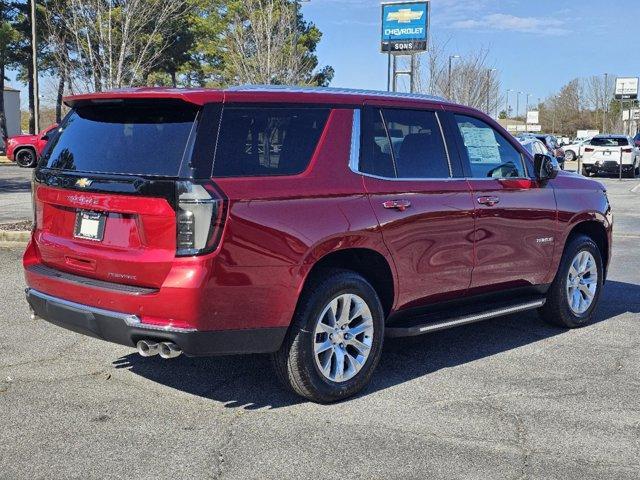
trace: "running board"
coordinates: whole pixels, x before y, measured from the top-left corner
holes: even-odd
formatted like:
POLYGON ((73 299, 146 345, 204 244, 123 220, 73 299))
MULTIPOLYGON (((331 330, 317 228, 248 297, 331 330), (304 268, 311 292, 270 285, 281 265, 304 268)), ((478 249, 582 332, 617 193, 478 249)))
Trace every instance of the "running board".
POLYGON ((546 301, 545 297, 537 300, 536 300, 495 309, 479 313, 472 314, 450 319, 428 323, 419 324, 406 327, 402 326, 395 327, 393 326, 386 327, 385 332, 387 337, 394 338, 416 336, 459 326, 487 320, 493 318, 543 307, 546 301))

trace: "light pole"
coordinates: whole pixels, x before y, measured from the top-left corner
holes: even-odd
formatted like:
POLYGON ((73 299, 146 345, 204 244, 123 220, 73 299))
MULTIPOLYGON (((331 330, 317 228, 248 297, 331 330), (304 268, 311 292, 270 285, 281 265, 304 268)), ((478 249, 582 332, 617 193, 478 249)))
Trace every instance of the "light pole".
POLYGON ((524 92, 518 91, 517 94, 516 112, 516 120, 519 116, 520 96, 524 92))
POLYGON ((38 77, 37 54, 36 20, 36 0, 30 0, 31 31, 32 64, 33 101, 34 103, 34 123, 35 133, 39 133, 39 88, 38 77))
POLYGON ((532 94, 528 93, 526 95, 526 100, 525 119, 525 123, 527 131, 528 131, 528 118, 529 104, 529 100, 531 95, 532 94))
POLYGON ((491 74, 497 70, 493 68, 487 70, 487 82, 486 103, 486 110, 488 115, 490 115, 490 104, 491 82, 491 74))
POLYGON ((607 110, 608 82, 608 73, 604 73, 604 77, 605 79, 604 83, 603 106, 603 114, 602 131, 603 135, 606 131, 606 124, 607 110))
POLYGON ((506 112, 505 110, 506 116, 506 120, 505 125, 506 123, 506 128, 508 131, 509 121, 509 112, 510 108, 509 97, 509 93, 513 91, 512 89, 507 89, 506 94, 506 112))
POLYGON ((461 57, 458 55, 453 55, 449 56, 448 75, 447 99, 451 99, 451 90, 452 70, 452 60, 454 59, 458 59, 461 57))

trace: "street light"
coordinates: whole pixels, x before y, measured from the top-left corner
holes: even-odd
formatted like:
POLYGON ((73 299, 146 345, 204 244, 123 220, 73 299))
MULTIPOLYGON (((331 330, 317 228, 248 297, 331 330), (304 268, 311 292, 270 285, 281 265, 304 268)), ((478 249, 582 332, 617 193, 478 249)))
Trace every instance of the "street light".
POLYGON ((512 89, 507 89, 506 96, 506 112, 505 110, 506 116, 506 122, 505 122, 507 130, 508 130, 509 122, 509 112, 510 108, 509 97, 509 93, 513 91, 512 89))
POLYGON ((37 48, 36 25, 36 0, 30 0, 31 32, 32 65, 33 75, 32 79, 33 87, 34 117, 34 125, 35 133, 39 132, 39 86, 38 81, 37 48))
POLYGON ((517 98, 516 115, 516 120, 519 115, 520 97, 520 95, 524 93, 525 92, 519 91, 517 93, 517 98))
POLYGON ((454 59, 458 59, 461 57, 458 55, 450 55, 449 58, 448 80, 447 97, 449 99, 451 99, 451 87, 452 67, 452 60, 454 59))
POLYGON ((491 74, 496 71, 495 67, 487 70, 487 85, 486 100, 487 114, 490 115, 490 103, 491 83, 491 74))
POLYGON ((525 120, 525 124, 528 131, 528 118, 529 104, 529 100, 531 95, 532 94, 528 93, 526 95, 526 101, 525 120))
POLYGON ((603 122, 602 133, 604 134, 606 131, 606 124, 607 110, 608 82, 608 73, 604 73, 605 82, 604 83, 603 107, 603 122))

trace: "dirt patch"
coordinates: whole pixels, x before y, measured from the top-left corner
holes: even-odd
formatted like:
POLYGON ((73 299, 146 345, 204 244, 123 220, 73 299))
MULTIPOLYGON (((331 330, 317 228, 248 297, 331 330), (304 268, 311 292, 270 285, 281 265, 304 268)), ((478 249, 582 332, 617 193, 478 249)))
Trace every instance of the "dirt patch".
POLYGON ((31 220, 26 220, 22 221, 6 223, 0 223, 0 231, 27 231, 31 230, 32 226, 31 220))

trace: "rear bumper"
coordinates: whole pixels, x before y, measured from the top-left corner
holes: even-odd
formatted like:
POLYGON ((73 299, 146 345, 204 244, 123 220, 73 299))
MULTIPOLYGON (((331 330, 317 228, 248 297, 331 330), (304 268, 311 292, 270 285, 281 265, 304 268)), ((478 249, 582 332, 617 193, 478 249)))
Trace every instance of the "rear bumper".
MULTIPOLYGON (((606 161, 602 162, 587 164, 583 163, 583 167, 587 170, 593 172, 614 173, 618 173, 620 170, 620 164, 615 161, 606 161)), ((625 173, 630 172, 633 168, 633 164, 626 164, 622 163, 622 172, 625 173)))
POLYGON ((61 327, 82 334, 114 343, 134 347, 139 340, 148 339, 159 341, 169 341, 177 344, 187 356, 208 356, 255 353, 268 353, 278 351, 287 332, 287 327, 236 330, 204 331, 182 328, 157 326, 142 323, 136 315, 115 312, 72 302, 28 288, 26 292, 26 298, 35 316, 61 327))

